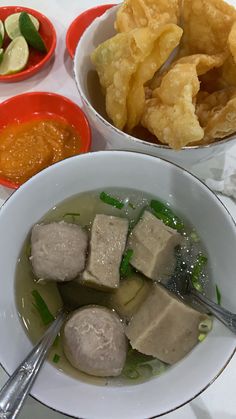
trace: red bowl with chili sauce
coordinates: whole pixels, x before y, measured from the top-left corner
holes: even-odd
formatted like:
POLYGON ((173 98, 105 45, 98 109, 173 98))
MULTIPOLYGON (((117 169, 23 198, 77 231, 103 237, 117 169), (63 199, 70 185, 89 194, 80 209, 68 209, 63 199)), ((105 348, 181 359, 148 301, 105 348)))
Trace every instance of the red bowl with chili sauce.
MULTIPOLYGON (((22 133, 19 141, 19 130, 25 127, 39 122, 59 124, 63 127, 68 127, 63 142, 58 139, 59 146, 66 148, 66 157, 59 158, 57 161, 62 160, 71 156, 88 152, 91 145, 91 130, 87 119, 84 113, 74 102, 63 96, 48 92, 34 92, 17 95, 5 101, 0 104, 0 184, 12 189, 16 189, 25 181, 19 182, 12 180, 14 176, 5 175, 14 168, 14 157, 16 160, 16 170, 19 171, 19 164, 28 167, 30 156, 30 151, 33 161, 42 152, 37 150, 37 154, 30 142, 30 140, 22 141, 22 133), (73 150, 71 155, 68 147, 70 137, 67 142, 67 135, 72 137, 73 133, 73 150), (9 136, 9 130, 16 133, 12 141, 9 136), (24 156, 26 158, 24 164, 24 156)), ((49 154, 54 150, 54 137, 47 150, 47 139, 43 146, 49 154)), ((46 167, 54 163, 55 161, 45 165, 30 176, 31 177, 46 167)), ((34 133, 36 148, 40 142, 40 134, 37 138, 35 132, 34 133)))
POLYGON ((66 46, 69 54, 73 60, 76 48, 79 41, 84 32, 91 23, 98 17, 104 14, 110 8, 115 6, 115 4, 106 4, 98 6, 86 10, 77 17, 71 24, 68 29, 66 37, 66 46))
MULTIPOLYGON (((41 70, 45 65, 51 58, 54 53, 56 46, 56 42, 57 38, 56 33, 54 27, 48 18, 39 12, 35 10, 29 8, 18 6, 5 6, 0 8, 0 20, 4 23, 5 19, 12 14, 21 12, 25 12, 29 13, 39 20, 40 25, 39 28, 39 32, 47 48, 47 53, 42 53, 33 48, 29 45, 29 59, 27 64, 25 68, 21 71, 17 73, 6 75, 0 75, 0 82, 16 82, 24 80, 32 76, 41 70)), ((11 41, 5 32, 3 47, 5 49, 11 41)))

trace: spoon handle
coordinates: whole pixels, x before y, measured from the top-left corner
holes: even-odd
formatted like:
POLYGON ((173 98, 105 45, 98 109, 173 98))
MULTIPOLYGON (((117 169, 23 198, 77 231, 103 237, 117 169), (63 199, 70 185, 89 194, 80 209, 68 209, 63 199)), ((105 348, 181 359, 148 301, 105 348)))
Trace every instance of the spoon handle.
POLYGON ((210 300, 206 297, 195 290, 191 290, 191 294, 195 300, 199 302, 206 308, 217 318, 227 327, 235 334, 236 334, 236 315, 210 300))
POLYGON ((0 391, 0 419, 15 419, 18 415, 42 365, 47 355, 49 350, 55 339, 66 317, 66 313, 62 310, 47 330, 40 341, 36 345, 29 354, 19 366, 8 380, 0 391))

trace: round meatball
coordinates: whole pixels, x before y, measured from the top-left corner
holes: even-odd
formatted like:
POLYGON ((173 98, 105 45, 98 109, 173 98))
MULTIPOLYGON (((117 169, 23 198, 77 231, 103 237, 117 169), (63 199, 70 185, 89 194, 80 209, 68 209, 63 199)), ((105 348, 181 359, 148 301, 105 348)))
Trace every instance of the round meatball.
POLYGON ((88 374, 102 377, 115 376, 120 375, 126 359, 127 345, 126 339, 124 331, 124 327, 118 316, 112 311, 104 307, 98 306, 88 306, 74 312, 70 318, 65 324, 63 336, 63 345, 65 354, 71 364, 76 368, 88 374))
POLYGON ((80 226, 62 221, 63 222, 55 222, 47 224, 38 224, 33 227, 31 237, 31 261, 33 270, 37 278, 58 281, 68 281, 73 279, 84 269, 86 257, 86 253, 88 242, 88 235, 80 226))

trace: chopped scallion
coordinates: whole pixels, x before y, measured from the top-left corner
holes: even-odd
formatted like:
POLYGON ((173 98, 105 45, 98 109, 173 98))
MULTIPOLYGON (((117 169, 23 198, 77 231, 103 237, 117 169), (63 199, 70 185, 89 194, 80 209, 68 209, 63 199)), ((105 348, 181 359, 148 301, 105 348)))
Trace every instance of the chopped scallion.
POLYGON ((53 362, 56 363, 58 363, 60 359, 60 356, 59 355, 55 353, 53 358, 53 362))
POLYGON ((54 317, 50 311, 47 305, 43 299, 40 294, 37 290, 33 290, 32 292, 32 296, 34 297, 35 304, 34 302, 33 305, 36 309, 40 315, 42 320, 43 324, 46 325, 50 324, 54 319, 54 317))
POLYGON ((201 333, 200 335, 199 333, 198 340, 200 342, 201 342, 206 338, 206 334, 205 333, 201 333))
POLYGON ((200 283, 200 279, 203 269, 207 262, 207 257, 199 253, 197 259, 197 261, 194 266, 192 271, 191 280, 193 286, 197 291, 202 292, 203 290, 202 284, 200 283))
POLYGON ((212 328, 212 320, 210 319, 206 319, 201 322, 200 323, 198 328, 200 332, 204 333, 208 333, 212 328))
POLYGON ((137 379, 141 376, 140 375, 136 368, 134 367, 126 367, 125 369, 124 367, 123 373, 127 378, 132 379, 137 379))
POLYGON ((130 272, 130 262, 133 255, 133 250, 131 249, 127 249, 123 256, 120 267, 120 273, 122 277, 123 277, 127 276, 130 272))
POLYGON ((164 224, 178 231, 182 231, 184 228, 184 224, 182 220, 176 215, 173 212, 170 207, 169 207, 160 201, 156 200, 151 200, 150 204, 150 208, 154 211, 154 215, 158 218, 163 221, 164 224))
POLYGON ((101 192, 100 194, 100 198, 103 202, 116 208, 121 209, 124 207, 124 203, 120 200, 104 192, 101 192))
POLYGON ((137 208, 130 202, 129 201, 128 206, 134 210, 137 208))
POLYGON ((195 243, 198 243, 200 241, 199 237, 195 231, 192 231, 190 235, 191 240, 195 243))
POLYGON ((77 217, 81 216, 80 215, 80 213, 76 213, 70 212, 72 213, 67 212, 69 213, 65 213, 63 216, 64 219, 69 218, 71 218, 73 222, 75 222, 77 217))
POLYGON ((216 286, 216 292, 217 304, 220 305, 221 305, 221 300, 222 298, 221 293, 217 285, 216 286))

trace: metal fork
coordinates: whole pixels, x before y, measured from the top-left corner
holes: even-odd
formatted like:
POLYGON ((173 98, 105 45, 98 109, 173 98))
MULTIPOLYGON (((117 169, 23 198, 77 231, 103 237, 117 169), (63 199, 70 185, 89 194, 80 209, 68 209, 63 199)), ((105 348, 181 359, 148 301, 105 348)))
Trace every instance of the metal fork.
POLYGON ((201 303, 202 306, 208 310, 218 319, 228 328, 234 333, 236 334, 236 314, 233 313, 224 308, 210 300, 205 296, 200 293, 196 290, 192 288, 192 289, 189 290, 189 295, 193 297, 193 299, 199 303, 201 303))

